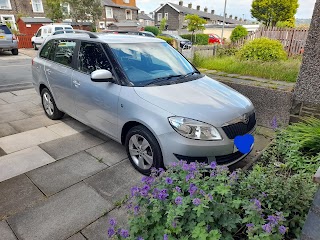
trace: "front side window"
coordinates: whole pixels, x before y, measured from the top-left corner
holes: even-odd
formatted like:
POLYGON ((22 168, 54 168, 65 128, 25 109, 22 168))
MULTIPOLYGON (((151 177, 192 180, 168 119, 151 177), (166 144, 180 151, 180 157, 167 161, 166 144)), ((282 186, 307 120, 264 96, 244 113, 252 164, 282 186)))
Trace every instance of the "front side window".
POLYGON ((112 19, 113 17, 113 9, 111 7, 107 7, 105 8, 106 12, 106 18, 108 19, 112 19))
POLYGON ((194 67, 174 49, 166 43, 160 42, 150 42, 146 43, 113 43, 109 45, 119 62, 131 83, 132 83, 136 86, 143 86, 157 79, 175 76, 185 75, 195 71, 194 67))
POLYGON ((36 37, 40 37, 42 32, 42 29, 39 29, 36 35, 35 34, 36 37))
POLYGON ((43 7, 42 0, 32 0, 31 2, 32 4, 33 12, 42 12, 40 13, 44 12, 43 9, 43 7))
POLYGON ((10 0, 0 0, 0 9, 11 9, 11 5, 10 0))
POLYGON ((127 9, 126 12, 126 19, 128 20, 132 20, 132 11, 127 9))
POLYGON ((82 72, 87 74, 91 74, 94 71, 100 69, 111 70, 111 65, 100 44, 87 42, 82 42, 80 46, 79 54, 78 59, 78 70, 82 72))
POLYGON ((57 40, 55 44, 55 51, 52 60, 56 62, 66 66, 71 67, 72 63, 72 59, 74 54, 74 50, 76 45, 76 42, 71 40, 57 40))
POLYGON ((42 58, 49 59, 50 53, 53 48, 54 44, 54 40, 52 40, 48 42, 41 48, 40 57, 42 58))
POLYGON ((159 22, 160 21, 162 20, 162 13, 159 13, 157 14, 158 18, 157 16, 159 22))

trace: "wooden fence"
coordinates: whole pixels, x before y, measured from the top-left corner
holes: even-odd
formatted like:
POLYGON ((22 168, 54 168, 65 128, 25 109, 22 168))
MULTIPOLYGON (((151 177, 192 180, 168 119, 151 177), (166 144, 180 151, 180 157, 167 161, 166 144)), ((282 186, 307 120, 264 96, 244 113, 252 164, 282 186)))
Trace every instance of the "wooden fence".
POLYGON ((19 34, 18 36, 17 34, 18 41, 19 39, 18 46, 20 48, 31 48, 33 47, 31 41, 31 39, 33 35, 27 34, 19 34))
POLYGON ((263 27, 252 33, 251 33, 246 37, 235 42, 235 46, 241 47, 245 42, 258 38, 265 37, 278 40, 282 43, 289 56, 298 55, 303 53, 304 52, 304 48, 308 34, 308 30, 306 29, 295 29, 271 28, 263 27))

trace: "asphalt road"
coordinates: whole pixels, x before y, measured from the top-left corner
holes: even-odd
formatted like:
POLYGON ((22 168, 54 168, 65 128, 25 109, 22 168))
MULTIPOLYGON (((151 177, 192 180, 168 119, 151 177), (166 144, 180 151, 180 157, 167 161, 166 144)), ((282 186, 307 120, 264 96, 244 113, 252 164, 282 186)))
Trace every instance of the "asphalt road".
POLYGON ((32 86, 31 61, 31 57, 25 56, 27 55, 20 54, 16 56, 12 55, 11 52, 0 52, 0 92, 10 91, 24 89, 33 87, 32 86))

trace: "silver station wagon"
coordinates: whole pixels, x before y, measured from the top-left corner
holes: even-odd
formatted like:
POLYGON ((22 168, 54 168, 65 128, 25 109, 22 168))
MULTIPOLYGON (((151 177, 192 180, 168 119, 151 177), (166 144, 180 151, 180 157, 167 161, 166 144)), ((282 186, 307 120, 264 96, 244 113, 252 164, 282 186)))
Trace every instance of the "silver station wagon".
POLYGON ((166 166, 175 161, 184 160, 188 162, 198 161, 208 164, 215 160, 218 164, 230 165, 244 158, 246 154, 241 153, 235 146, 234 137, 254 132, 256 121, 254 108, 250 100, 233 89, 202 74, 178 52, 163 40, 155 38, 126 35, 108 34, 96 34, 88 32, 62 34, 49 37, 32 63, 33 82, 36 90, 41 95, 43 107, 47 116, 51 119, 61 119, 65 113, 92 128, 97 130, 125 146, 129 158, 134 167, 143 174, 149 174, 152 167, 158 168, 166 166))

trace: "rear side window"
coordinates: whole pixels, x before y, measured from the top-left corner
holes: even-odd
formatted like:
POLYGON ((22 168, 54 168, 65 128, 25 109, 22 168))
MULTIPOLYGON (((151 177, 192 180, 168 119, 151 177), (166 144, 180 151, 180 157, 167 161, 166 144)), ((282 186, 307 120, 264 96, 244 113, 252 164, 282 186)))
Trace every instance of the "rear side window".
POLYGON ((0 33, 5 34, 11 34, 11 32, 7 26, 5 25, 0 25, 0 33))
POLYGON ((78 70, 85 73, 89 74, 96 70, 100 69, 111 70, 111 65, 100 44, 87 42, 82 42, 80 47, 79 54, 79 59, 78 70))
POLYGON ((65 40, 59 40, 55 42, 55 51, 52 60, 63 65, 71 67, 72 63, 72 59, 74 54, 74 50, 76 45, 76 42, 75 41, 65 40))
POLYGON ((41 48, 40 57, 42 58, 49 59, 49 57, 50 53, 53 48, 54 44, 53 45, 54 41, 55 40, 52 40, 48 42, 41 48))

